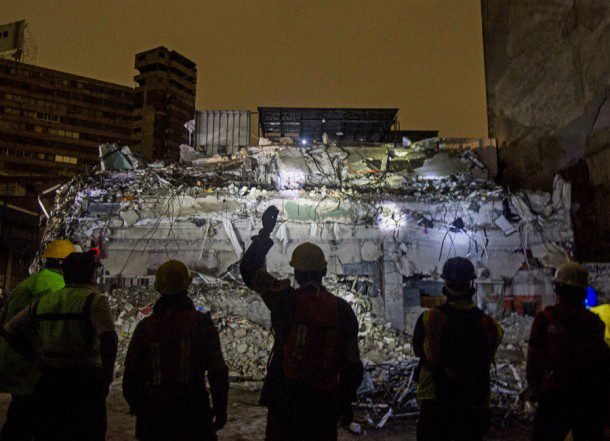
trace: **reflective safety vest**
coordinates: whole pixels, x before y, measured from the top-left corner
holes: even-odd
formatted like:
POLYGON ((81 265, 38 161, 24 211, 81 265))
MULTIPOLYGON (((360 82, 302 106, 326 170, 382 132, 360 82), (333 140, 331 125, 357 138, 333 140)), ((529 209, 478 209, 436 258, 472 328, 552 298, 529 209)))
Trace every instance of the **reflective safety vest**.
MULTIPOLYGON (((18 313, 32 305, 35 301, 52 292, 64 288, 63 276, 59 271, 52 269, 44 269, 31 275, 16 287, 8 297, 0 321, 0 326, 9 321, 18 313)), ((39 378, 39 371, 34 367, 32 362, 25 359, 19 354, 12 350, 4 339, 0 338, 0 392, 22 395, 32 395, 34 386, 39 378)), ((34 348, 38 348, 38 342, 34 332, 27 334, 29 342, 34 348)))
POLYGON ((439 400, 467 406, 487 405, 489 397, 489 372, 494 356, 503 336, 503 330, 497 322, 485 314, 469 300, 452 302, 424 312, 423 323, 425 338, 423 346, 425 357, 420 366, 417 390, 417 400, 439 400))
POLYGON ((296 308, 287 337, 282 347, 282 366, 283 372, 287 379, 302 383, 313 389, 337 395, 340 387, 341 361, 342 348, 345 343, 345 337, 341 331, 339 316, 339 299, 323 288, 306 287, 295 290, 296 308))
POLYGON ((87 366, 101 366, 99 350, 99 339, 96 338, 95 331, 91 322, 91 313, 92 303, 102 294, 92 286, 86 285, 70 285, 41 299, 33 307, 34 317, 40 338, 40 353, 46 366, 60 369, 87 366))

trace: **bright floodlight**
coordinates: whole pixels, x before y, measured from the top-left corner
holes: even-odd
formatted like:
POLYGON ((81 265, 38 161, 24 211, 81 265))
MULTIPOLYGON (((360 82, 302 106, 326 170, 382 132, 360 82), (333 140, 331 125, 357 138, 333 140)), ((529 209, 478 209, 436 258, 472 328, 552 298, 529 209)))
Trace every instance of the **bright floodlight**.
POLYGON ((307 144, 307 140, 306 139, 302 139, 301 142, 302 145, 306 145, 307 144))

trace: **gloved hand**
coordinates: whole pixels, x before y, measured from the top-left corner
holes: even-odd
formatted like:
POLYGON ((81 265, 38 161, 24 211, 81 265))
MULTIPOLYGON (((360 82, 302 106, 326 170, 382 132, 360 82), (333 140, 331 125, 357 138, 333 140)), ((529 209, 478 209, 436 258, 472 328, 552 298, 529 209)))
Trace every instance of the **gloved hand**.
POLYGON ((268 207, 265 211, 262 216, 263 229, 265 233, 270 234, 275 227, 277 222, 277 217, 280 211, 273 205, 268 207))
POLYGON ((219 411, 214 411, 215 415, 213 421, 213 426, 215 431, 218 431, 225 427, 227 420, 227 415, 226 410, 221 412, 219 411))

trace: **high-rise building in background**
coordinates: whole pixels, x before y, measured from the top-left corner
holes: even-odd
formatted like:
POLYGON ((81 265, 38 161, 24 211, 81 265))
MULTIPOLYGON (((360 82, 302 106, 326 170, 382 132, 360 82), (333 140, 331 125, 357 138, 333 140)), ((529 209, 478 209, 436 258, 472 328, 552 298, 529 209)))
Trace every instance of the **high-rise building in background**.
POLYGON ((0 59, 0 169, 3 173, 36 176, 71 176, 88 169, 98 161, 98 147, 100 143, 114 142, 129 146, 131 138, 134 90, 128 87, 13 61, 0 59))
POLYGON ((133 78, 137 84, 135 91, 132 150, 147 159, 161 159, 174 160, 178 158, 180 144, 187 143, 187 136, 184 124, 195 116, 196 77, 197 73, 195 63, 175 51, 171 51, 163 46, 137 54, 135 58, 135 67, 140 73, 133 78))
MULTIPOLYGON (((0 27, 2 38, 20 43, 0 46, 0 101, 0 291, 9 290, 27 275, 27 268, 35 255, 39 242, 41 212, 38 199, 40 193, 99 163, 99 144, 113 143, 130 146, 147 159, 178 159, 180 144, 187 142, 187 132, 183 125, 195 117, 196 68, 194 63, 176 52, 162 47, 137 54, 135 64, 140 73, 135 77, 137 89, 27 64, 21 55, 27 47, 17 38, 24 26, 19 22, 0 27)), ((48 203, 55 193, 51 191, 47 193, 48 203)))

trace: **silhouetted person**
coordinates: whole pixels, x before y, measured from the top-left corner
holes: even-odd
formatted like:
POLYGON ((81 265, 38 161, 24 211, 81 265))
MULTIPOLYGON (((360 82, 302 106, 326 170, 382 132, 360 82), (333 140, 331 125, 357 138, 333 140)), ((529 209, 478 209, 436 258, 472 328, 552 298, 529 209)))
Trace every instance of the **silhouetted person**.
POLYGON ((444 305, 425 311, 417 320, 413 336, 414 353, 420 358, 418 370, 417 397, 421 408, 417 426, 417 441, 481 441, 489 425, 490 368, 503 334, 501 326, 473 304, 472 297, 475 292, 474 281, 476 277, 473 265, 467 258, 455 257, 445 263, 441 276, 444 280, 443 292, 448 299, 444 305))
POLYGON ((182 262, 171 260, 158 267, 154 288, 162 295, 154 306, 152 315, 144 319, 137 325, 127 352, 123 382, 123 394, 137 420, 136 425, 136 438, 143 441, 209 441, 217 439, 216 431, 223 428, 227 421, 228 371, 221 350, 219 335, 209 314, 197 311, 187 292, 192 279, 189 270, 182 262), (212 408, 206 386, 206 370, 212 397, 212 408))
POLYGON ((315 245, 308 243, 301 244, 294 251, 291 262, 299 289, 292 288, 289 280, 277 280, 265 270, 265 258, 273 243, 269 236, 276 224, 278 212, 277 207, 271 206, 262 214, 263 227, 243 256, 240 268, 243 279, 248 286, 260 294, 271 313, 271 319, 274 336, 274 346, 261 396, 261 403, 268 407, 266 441, 333 441, 337 439, 337 427, 339 422, 350 424, 351 418, 351 403, 362 380, 363 370, 358 347, 358 323, 353 311, 348 303, 328 292, 322 283, 327 265, 323 251, 315 245))
POLYGON ((37 408, 37 417, 30 422, 35 427, 35 440, 100 441, 105 439, 106 427, 106 399, 112 379, 117 349, 117 334, 107 298, 93 286, 98 264, 95 255, 88 253, 72 253, 64 261, 62 266, 65 283, 64 288, 44 296, 14 317, 4 328, 9 344, 27 359, 35 360, 41 371, 40 379, 34 388, 34 398, 37 408), (30 335, 32 330, 37 343, 34 349, 26 337, 30 335))
POLYGON ((563 441, 570 429, 575 441, 601 441, 607 416, 610 375, 610 351, 604 340, 604 324, 596 315, 586 309, 584 304, 588 277, 587 270, 579 263, 572 262, 561 265, 553 278, 558 301, 556 305, 548 307, 537 315, 533 323, 530 335, 526 370, 528 383, 534 397, 538 399, 532 439, 536 441, 563 441))
MULTIPOLYGON (((7 418, 0 434, 0 441, 14 441, 31 440, 33 436, 33 426, 32 421, 36 419, 35 410, 35 403, 33 397, 34 387, 39 378, 40 373, 31 360, 26 359, 12 349, 5 340, 0 339, 0 392, 11 393, 12 397, 7 413, 7 418)), ((69 240, 55 240, 48 244, 42 254, 43 269, 31 275, 16 287, 7 297, 0 318, 0 328, 18 313, 45 295, 63 288, 65 285, 61 269, 62 262, 67 256, 75 251, 74 245, 69 240)))

